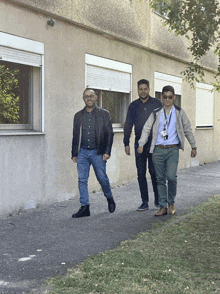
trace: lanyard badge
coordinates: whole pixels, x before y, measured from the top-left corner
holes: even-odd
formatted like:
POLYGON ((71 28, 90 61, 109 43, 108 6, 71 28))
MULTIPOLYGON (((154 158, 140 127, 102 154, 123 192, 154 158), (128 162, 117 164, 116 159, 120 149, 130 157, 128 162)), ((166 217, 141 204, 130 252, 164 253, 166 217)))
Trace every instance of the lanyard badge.
POLYGON ((161 134, 161 138, 163 138, 165 140, 169 139, 168 138, 168 134, 166 130, 167 129, 163 129, 160 134, 161 134))
POLYGON ((168 116, 167 115, 166 117, 165 108, 164 108, 161 110, 163 114, 163 125, 164 125, 163 129, 160 134, 162 139, 166 140, 168 139, 168 135, 167 130, 170 123, 171 119, 171 114, 172 116, 171 110, 170 112, 168 116), (168 123, 168 118, 169 116, 169 121, 168 123), (167 129, 166 128, 167 125, 167 129))

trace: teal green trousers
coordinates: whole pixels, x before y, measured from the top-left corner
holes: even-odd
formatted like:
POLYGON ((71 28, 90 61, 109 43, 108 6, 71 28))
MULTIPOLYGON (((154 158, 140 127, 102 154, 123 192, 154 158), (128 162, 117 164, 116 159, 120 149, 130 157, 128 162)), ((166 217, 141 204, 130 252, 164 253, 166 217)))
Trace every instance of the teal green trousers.
POLYGON ((167 149, 163 149, 155 147, 152 157, 153 162, 155 170, 157 181, 158 197, 159 203, 161 207, 166 207, 167 209, 167 204, 171 204, 175 203, 175 199, 177 188, 177 170, 179 158, 179 149, 178 146, 167 149))

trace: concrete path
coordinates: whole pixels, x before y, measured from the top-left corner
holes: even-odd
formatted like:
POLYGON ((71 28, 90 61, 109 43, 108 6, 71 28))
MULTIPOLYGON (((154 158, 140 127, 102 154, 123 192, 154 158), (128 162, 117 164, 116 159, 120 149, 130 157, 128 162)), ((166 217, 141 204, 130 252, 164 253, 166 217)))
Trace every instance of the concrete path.
MULTIPOLYGON (((0 219, 0 294, 41 293, 40 287, 42 283, 46 278, 65 274, 67 269, 72 267, 89 256, 93 255, 108 249, 112 249, 124 240, 134 238, 136 234, 142 231, 151 231, 153 223, 165 220, 171 216, 164 216, 159 218, 153 217, 157 210, 153 204, 153 196, 151 183, 149 181, 150 201, 150 210, 143 212, 137 212, 136 209, 141 203, 137 182, 113 189, 113 193, 117 206, 116 210, 112 215, 108 212, 106 200, 101 192, 91 194, 90 200, 91 204, 91 216, 86 218, 76 219, 71 218, 72 213, 77 211, 79 207, 78 199, 71 200, 40 208, 21 212, 21 214, 16 214, 0 219)), ((186 214, 189 207, 198 205, 210 197, 220 193, 220 160, 203 166, 178 171, 178 193, 176 199, 177 214, 180 215, 186 214)))

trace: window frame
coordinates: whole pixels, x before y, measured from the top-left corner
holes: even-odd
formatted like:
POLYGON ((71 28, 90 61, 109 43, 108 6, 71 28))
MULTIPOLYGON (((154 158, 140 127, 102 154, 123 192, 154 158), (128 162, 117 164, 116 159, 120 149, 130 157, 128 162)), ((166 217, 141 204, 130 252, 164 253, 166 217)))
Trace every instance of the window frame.
POLYGON ((175 76, 167 74, 160 73, 158 72, 154 72, 154 93, 158 92, 162 93, 162 88, 165 86, 170 85, 174 87, 175 93, 176 95, 180 96, 180 107, 182 107, 182 102, 183 104, 182 97, 182 78, 180 77, 175 76))
MULTIPOLYGON (((168 18, 168 13, 163 13, 163 6, 167 5, 166 4, 165 2, 167 1, 158 1, 161 3, 157 3, 157 7, 154 8, 154 13, 163 18, 164 18, 168 19, 169 17, 168 18)), ((179 1, 177 0, 170 0, 174 2, 179 1)))
MULTIPOLYGON (((118 92, 130 95, 129 96, 127 106, 129 105, 132 100, 132 65, 125 63, 93 55, 85 53, 85 88, 91 88, 95 90, 103 91, 118 92), (89 80, 88 73, 90 67, 93 67, 99 71, 106 71, 106 74, 108 74, 109 82, 109 86, 107 82, 103 85, 98 82, 89 80), (111 72, 113 75, 113 80, 116 73, 126 76, 125 84, 121 86, 111 80, 111 72)), ((113 123, 113 128, 114 132, 123 132, 123 123, 113 123)), ((123 113, 120 114, 123 116, 123 113)), ((126 112, 125 114, 124 116, 126 116, 126 112)))
POLYGON ((0 124, 0 135, 7 135, 40 134, 44 133, 44 127, 45 129, 44 120, 44 44, 40 42, 28 39, 10 34, 2 32, 0 32, 0 60, 2 61, 9 62, 15 64, 27 65, 30 66, 30 106, 29 104, 30 124, 0 124), (37 90, 33 86, 37 80, 39 86, 37 90))
MULTIPOLYGON (((119 93, 123 95, 124 96, 120 98, 118 99, 122 99, 120 102, 120 112, 119 116, 120 121, 112 123, 114 129, 123 129, 124 122, 126 118, 127 110, 130 103, 130 97, 129 93, 119 92, 109 91, 103 90, 96 90, 98 89, 94 90, 97 92, 98 91, 98 103, 101 108, 103 108, 107 109, 108 108, 102 105, 105 104, 103 96, 105 93, 102 92, 106 92, 119 93), (128 97, 125 96, 126 94, 128 97)), ((111 117, 113 121, 113 116, 111 113, 111 117)))

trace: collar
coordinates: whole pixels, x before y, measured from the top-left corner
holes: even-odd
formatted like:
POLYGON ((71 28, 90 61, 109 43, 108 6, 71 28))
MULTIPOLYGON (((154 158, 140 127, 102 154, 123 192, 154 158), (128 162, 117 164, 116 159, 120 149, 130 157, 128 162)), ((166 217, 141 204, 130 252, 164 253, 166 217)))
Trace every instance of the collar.
MULTIPOLYGON (((168 116, 175 111, 175 109, 174 105, 173 105, 170 110, 168 116)), ((163 105, 163 111, 165 111, 165 107, 163 105)))

